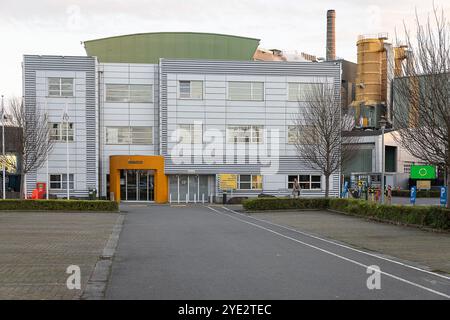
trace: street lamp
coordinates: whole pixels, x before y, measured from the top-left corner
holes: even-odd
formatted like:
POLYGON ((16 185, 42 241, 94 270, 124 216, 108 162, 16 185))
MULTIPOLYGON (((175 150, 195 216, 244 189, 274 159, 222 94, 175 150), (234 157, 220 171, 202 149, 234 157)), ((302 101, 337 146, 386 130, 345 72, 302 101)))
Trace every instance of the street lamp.
POLYGON ((64 113, 62 117, 63 123, 65 124, 66 132, 66 152, 67 156, 66 161, 66 175, 67 193, 67 197, 68 201, 70 198, 70 194, 69 187, 70 183, 69 164, 69 123, 68 106, 66 102, 66 108, 64 113))
POLYGON ((386 121, 384 116, 381 116, 379 123, 381 130, 382 141, 381 146, 382 161, 381 168, 381 203, 384 204, 385 196, 384 192, 385 188, 384 175, 385 177, 385 150, 384 135, 387 121, 386 121))
POLYGON ((6 183, 5 160, 5 135, 4 124, 5 116, 4 101, 4 97, 2 94, 1 99, 1 114, 2 134, 2 155, 3 159, 2 160, 2 195, 3 199, 6 199, 6 192, 5 187, 6 189, 6 183))

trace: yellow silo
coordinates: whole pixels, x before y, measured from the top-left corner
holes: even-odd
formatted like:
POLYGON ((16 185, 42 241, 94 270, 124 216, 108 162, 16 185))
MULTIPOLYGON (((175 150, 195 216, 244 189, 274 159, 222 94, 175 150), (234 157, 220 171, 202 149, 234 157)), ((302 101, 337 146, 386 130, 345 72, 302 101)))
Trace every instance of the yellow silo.
POLYGON ((386 89, 384 88, 386 84, 386 80, 383 76, 386 72, 386 53, 384 47, 384 40, 387 38, 381 37, 377 38, 371 37, 360 36, 357 45, 357 67, 356 90, 356 102, 363 102, 367 105, 375 105, 386 99, 386 89))

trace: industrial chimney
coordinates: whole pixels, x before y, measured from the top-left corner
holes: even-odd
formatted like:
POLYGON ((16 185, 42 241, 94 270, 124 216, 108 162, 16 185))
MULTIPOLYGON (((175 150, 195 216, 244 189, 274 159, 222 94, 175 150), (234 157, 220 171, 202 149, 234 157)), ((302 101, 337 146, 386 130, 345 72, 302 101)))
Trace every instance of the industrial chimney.
POLYGON ((328 10, 327 13, 327 31, 326 52, 326 60, 335 60, 336 58, 335 43, 336 42, 335 37, 335 19, 336 15, 335 10, 328 10))

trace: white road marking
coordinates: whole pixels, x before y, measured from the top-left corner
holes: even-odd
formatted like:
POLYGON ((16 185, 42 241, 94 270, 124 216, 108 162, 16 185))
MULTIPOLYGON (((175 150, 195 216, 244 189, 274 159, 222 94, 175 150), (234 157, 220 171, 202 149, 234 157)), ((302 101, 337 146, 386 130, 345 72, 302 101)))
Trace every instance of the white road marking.
MULTIPOLYGON (((232 219, 237 220, 264 230, 290 240, 304 245, 317 250, 357 265, 366 269, 370 266, 345 257, 332 252, 313 245, 307 243, 297 239, 287 236, 275 231, 237 217, 231 216, 227 214, 221 212, 211 207, 205 206, 209 209, 221 215, 224 215, 232 219)), ((450 300, 450 295, 446 294, 410 281, 394 275, 380 270, 380 273, 392 278, 411 285, 420 288, 424 290, 446 298, 450 300)))
POLYGON ((349 246, 342 244, 326 239, 304 232, 285 226, 265 220, 246 215, 233 210, 222 206, 222 208, 230 212, 253 219, 257 221, 265 223, 279 227, 297 233, 319 240, 329 243, 360 253, 397 264, 406 267, 435 276, 448 280, 450 280, 450 277, 433 272, 413 266, 381 256, 353 248, 349 246))

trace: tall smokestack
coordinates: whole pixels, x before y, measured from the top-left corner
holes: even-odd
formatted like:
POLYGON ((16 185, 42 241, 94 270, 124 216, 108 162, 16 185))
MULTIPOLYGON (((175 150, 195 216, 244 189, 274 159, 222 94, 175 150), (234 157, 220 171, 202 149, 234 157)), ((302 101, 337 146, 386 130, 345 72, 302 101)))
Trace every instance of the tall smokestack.
POLYGON ((336 15, 335 10, 328 10, 327 13, 327 31, 326 52, 326 60, 335 60, 336 58, 335 43, 336 43, 335 34, 335 19, 336 15))

